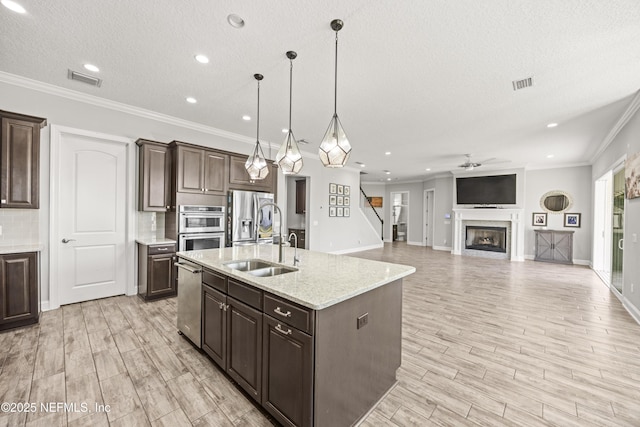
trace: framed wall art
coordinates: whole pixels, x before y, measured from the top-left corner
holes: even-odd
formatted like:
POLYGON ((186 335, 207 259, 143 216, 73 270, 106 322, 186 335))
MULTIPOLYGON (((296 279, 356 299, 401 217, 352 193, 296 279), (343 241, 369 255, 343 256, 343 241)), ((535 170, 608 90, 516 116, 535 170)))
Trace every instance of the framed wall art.
POLYGON ((344 193, 344 186, 339 184, 337 186, 337 194, 339 195, 343 195, 344 193))
POLYGON ((350 194, 350 186, 345 185, 344 188, 344 194, 345 196, 349 196, 350 194))
POLYGON ((344 207, 343 214, 344 217, 350 217, 350 208, 348 207, 344 207))
POLYGON ((547 213, 533 213, 532 220, 532 225, 535 226, 547 226, 547 213))
POLYGON ((570 227, 579 228, 581 225, 581 214, 579 213, 565 213, 564 216, 564 227, 570 227))
POLYGON ((333 183, 330 183, 329 186, 329 194, 336 194, 337 192, 337 184, 333 183))
POLYGON ((335 217, 336 215, 336 207, 334 206, 330 206, 329 209, 329 217, 335 217))
POLYGON ((344 204, 344 196, 337 196, 337 206, 343 206, 344 204))
POLYGON ((330 194, 329 199, 329 205, 336 205, 337 203, 337 196, 332 194, 330 194))
POLYGON ((344 208, 342 207, 337 207, 336 210, 336 216, 339 217, 343 217, 344 215, 344 208))
POLYGON ((627 158, 625 162, 625 193, 628 199, 632 199, 640 197, 640 151, 627 158))
POLYGON ((344 206, 349 206, 350 204, 350 197, 346 196, 344 198, 344 206))

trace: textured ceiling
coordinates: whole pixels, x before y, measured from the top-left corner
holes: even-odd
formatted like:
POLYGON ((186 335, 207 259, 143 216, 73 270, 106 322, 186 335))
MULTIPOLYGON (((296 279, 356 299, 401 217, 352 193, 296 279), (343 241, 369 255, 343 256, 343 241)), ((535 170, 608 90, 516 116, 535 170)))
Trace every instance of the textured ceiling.
MULTIPOLYGON (((261 138, 273 144, 273 156, 283 139, 288 117, 288 49, 299 53, 294 65, 293 134, 310 142, 301 149, 314 154, 332 115, 334 34, 328 23, 336 17, 346 22, 339 41, 338 113, 353 147, 349 164, 366 163, 364 180, 413 180, 455 169, 469 152, 475 161, 492 160, 482 167, 547 167, 588 163, 640 84, 640 1, 592 0, 466 0, 451 2, 428 0, 351 0, 347 1, 221 0, 58 1, 18 0, 28 11, 22 16, 0 6, 0 71, 14 74, 136 106, 255 138, 255 121, 242 121, 242 115, 255 116, 256 88, 253 73, 265 74, 261 87, 261 138), (99 65, 103 86, 97 89, 67 79, 67 68, 90 74, 81 67, 87 62, 99 65), (225 19, 231 12, 240 15, 247 24, 242 30, 231 27, 225 19), (533 76, 533 87, 514 92, 511 81, 533 76), (198 52, 208 55, 212 62, 200 66, 193 58, 198 52), (188 95, 199 99, 195 105, 184 102, 188 95), (560 123, 555 129, 545 127, 550 122, 560 123)), ((239 150, 250 151, 249 145, 239 142, 239 150)))

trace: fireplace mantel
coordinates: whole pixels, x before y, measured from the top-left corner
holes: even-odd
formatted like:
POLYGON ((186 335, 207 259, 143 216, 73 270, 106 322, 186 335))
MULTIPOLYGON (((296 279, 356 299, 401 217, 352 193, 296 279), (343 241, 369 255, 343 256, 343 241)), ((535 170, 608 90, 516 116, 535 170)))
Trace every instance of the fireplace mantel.
POLYGON ((453 209, 454 215, 454 226, 453 247, 452 254, 457 255, 462 255, 462 250, 464 246, 465 235, 463 226, 463 222, 467 223, 474 221, 502 221, 511 223, 510 232, 510 259, 513 261, 524 261, 524 236, 523 209, 502 209, 498 208, 490 209, 453 209))

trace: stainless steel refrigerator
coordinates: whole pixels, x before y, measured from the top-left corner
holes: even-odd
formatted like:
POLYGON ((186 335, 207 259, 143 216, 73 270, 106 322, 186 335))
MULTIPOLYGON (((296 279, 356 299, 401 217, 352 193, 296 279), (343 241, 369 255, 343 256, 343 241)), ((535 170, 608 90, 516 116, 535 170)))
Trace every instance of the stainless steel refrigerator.
POLYGON ((274 195, 270 193, 243 191, 238 191, 234 190, 229 192, 228 199, 228 233, 227 246, 234 246, 253 243, 272 244, 274 232, 273 226, 274 214, 273 206, 261 206, 266 203, 274 203, 274 195))

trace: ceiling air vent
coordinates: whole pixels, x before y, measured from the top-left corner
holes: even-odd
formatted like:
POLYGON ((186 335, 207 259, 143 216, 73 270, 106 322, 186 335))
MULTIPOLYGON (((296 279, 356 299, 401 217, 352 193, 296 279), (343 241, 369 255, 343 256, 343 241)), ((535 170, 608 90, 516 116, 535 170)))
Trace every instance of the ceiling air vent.
POLYGON ((101 79, 88 75, 73 71, 69 69, 68 72, 68 78, 72 80, 78 81, 83 83, 98 87, 100 87, 102 83, 101 79))
POLYGON ((514 91, 524 89, 532 86, 533 84, 533 79, 534 78, 530 77, 524 79, 512 81, 513 89, 514 91))

